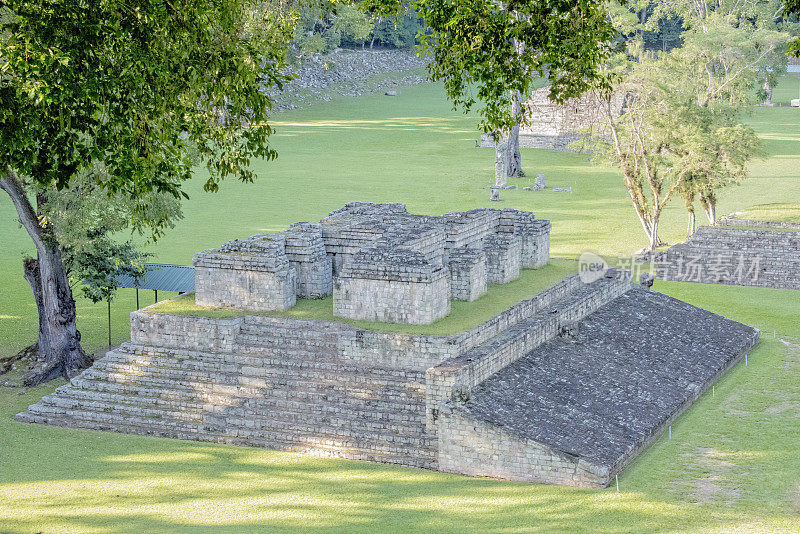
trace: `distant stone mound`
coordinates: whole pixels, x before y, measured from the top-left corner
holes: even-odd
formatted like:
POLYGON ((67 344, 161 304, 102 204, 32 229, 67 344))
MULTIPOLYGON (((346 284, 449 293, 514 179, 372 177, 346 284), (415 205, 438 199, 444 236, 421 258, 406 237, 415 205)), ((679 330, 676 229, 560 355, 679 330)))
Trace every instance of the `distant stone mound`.
POLYGON ((744 228, 742 224, 735 226, 701 226, 687 242, 673 246, 657 258, 658 265, 657 276, 663 280, 763 287, 800 290, 800 231, 793 231, 789 225, 781 227, 768 227, 753 221, 755 228, 744 228))

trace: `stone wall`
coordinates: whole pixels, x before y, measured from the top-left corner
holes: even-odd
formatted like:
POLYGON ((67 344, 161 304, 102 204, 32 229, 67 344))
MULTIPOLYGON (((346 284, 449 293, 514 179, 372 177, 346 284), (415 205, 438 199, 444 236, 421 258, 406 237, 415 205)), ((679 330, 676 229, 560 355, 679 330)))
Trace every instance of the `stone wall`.
POLYGON ((736 218, 735 214, 724 216, 717 221, 717 226, 744 227, 755 227, 769 229, 779 229, 800 230, 800 223, 779 221, 764 221, 741 219, 736 218))
POLYGON ((449 255, 450 280, 451 288, 451 299, 456 300, 473 301, 487 292, 486 254, 480 249, 459 248, 451 251, 449 255))
POLYGON ((496 426, 478 420, 448 403, 440 410, 437 440, 438 470, 473 476, 498 478, 521 481, 534 481, 563 485, 589 487, 605 487, 610 479, 608 469, 599 468, 573 455, 558 451, 531 440, 521 439, 496 426))
POLYGON ((714 283, 788 289, 800 289, 800 232, 788 230, 750 229, 731 227, 714 227, 702 226, 686 243, 675 245, 658 257, 657 277, 666 280, 706 283, 714 283))
POLYGON ((243 308, 253 310, 285 310, 295 305, 296 299, 296 276, 295 267, 291 266, 285 253, 285 236, 281 235, 263 236, 246 241, 231 241, 219 249, 203 251, 195 255, 193 262, 195 270, 196 303, 203 306, 243 308))

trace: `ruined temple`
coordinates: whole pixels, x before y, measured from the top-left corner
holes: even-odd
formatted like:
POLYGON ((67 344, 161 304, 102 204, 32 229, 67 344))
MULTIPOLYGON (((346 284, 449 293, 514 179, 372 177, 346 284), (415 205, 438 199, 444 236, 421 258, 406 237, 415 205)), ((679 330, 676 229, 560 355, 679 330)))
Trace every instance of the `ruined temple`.
POLYGON ((479 301, 489 284, 504 284, 518 277, 521 269, 543 267, 549 260, 550 223, 524 211, 480 209, 434 217, 410 214, 402 204, 350 203, 317 223, 300 222, 279 233, 236 240, 195 255, 196 304, 227 310, 218 316, 159 312, 156 305, 131 313, 131 339, 16 417, 20 421, 271 448, 516 480, 594 487, 603 487, 686 408, 756 343, 759 331, 634 284, 625 272, 611 271, 590 281, 574 274, 469 330, 445 336, 380 331, 357 320, 427 325, 448 314, 452 300, 479 301), (305 320, 283 314, 301 299, 329 297, 333 315, 343 321, 305 320))
MULTIPOLYGON (((574 150, 570 144, 589 134, 604 135, 606 131, 603 107, 608 104, 594 92, 588 92, 579 97, 567 99, 564 103, 556 103, 549 98, 550 86, 534 90, 529 100, 524 105, 527 109, 527 123, 519 128, 519 147, 524 148, 550 149, 569 152, 574 150)), ((617 93, 612 96, 610 110, 614 118, 619 117, 624 111, 625 99, 623 93, 617 93)), ((481 134, 480 147, 495 147, 495 140, 489 134, 481 134)))

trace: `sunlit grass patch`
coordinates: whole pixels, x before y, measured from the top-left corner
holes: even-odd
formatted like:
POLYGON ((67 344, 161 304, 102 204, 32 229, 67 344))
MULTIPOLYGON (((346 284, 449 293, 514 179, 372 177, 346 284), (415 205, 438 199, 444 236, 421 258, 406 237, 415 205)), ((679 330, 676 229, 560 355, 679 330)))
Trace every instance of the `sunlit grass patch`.
POLYGON ((786 202, 782 203, 773 203, 756 205, 746 208, 736 214, 736 218, 747 220, 770 221, 800 223, 800 202, 786 202))

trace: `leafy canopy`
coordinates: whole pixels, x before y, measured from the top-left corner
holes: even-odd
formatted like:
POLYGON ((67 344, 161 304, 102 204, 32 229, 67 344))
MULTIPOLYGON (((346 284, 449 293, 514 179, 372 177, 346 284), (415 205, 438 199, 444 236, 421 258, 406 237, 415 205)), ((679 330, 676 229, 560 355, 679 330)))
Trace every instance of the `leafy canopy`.
POLYGON ((40 188, 68 188, 86 167, 102 164, 107 178, 96 183, 109 194, 138 200, 153 191, 181 195, 181 183, 189 178, 197 156, 211 174, 204 188, 213 192, 227 175, 249 182, 255 177, 249 167, 252 158, 272 159, 277 155, 267 142, 272 130, 266 122, 271 103, 262 86, 279 85, 286 79, 282 71, 285 59, 284 46, 292 31, 292 12, 267 2, 234 0, 44 0, 38 1, 8 0, 2 16, 3 36, 0 40, 0 168, 12 168, 40 188))
MULTIPOLYGON (((417 0, 416 6, 432 33, 422 37, 422 47, 433 56, 428 69, 433 80, 442 80, 447 93, 454 105, 469 110, 479 99, 483 104, 480 112, 483 131, 509 130, 515 122, 511 105, 514 94, 520 94, 525 101, 533 90, 535 76, 547 76, 551 84, 551 98, 558 101, 577 96, 594 85, 608 86, 599 73, 599 67, 608 56, 614 31, 601 0, 559 0, 548 2, 533 0, 511 0, 504 2, 489 0, 417 0)), ((523 107, 522 122, 526 120, 527 109, 523 107)))

